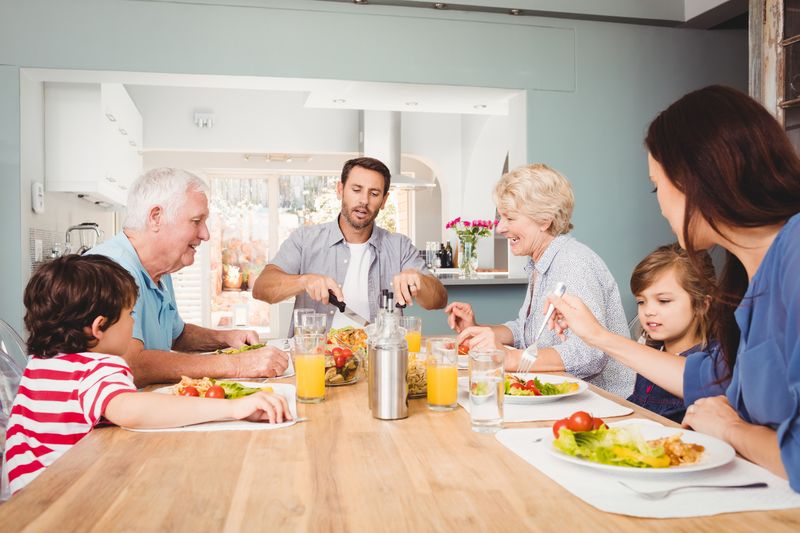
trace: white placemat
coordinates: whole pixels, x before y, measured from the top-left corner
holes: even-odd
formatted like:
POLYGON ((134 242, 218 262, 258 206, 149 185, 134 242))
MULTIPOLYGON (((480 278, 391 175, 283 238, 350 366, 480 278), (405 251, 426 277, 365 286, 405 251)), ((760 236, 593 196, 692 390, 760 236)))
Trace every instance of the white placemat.
MULTIPOLYGON (((510 404, 504 401, 504 423, 556 420, 567 417, 576 411, 581 410, 589 412, 594 416, 602 418, 607 417, 625 416, 633 412, 631 408, 620 405, 589 390, 580 394, 552 402, 540 404, 528 405, 510 404)), ((469 395, 467 390, 459 389, 458 403, 469 413, 469 395)))
MULTIPOLYGON (((738 457, 726 465, 710 470, 649 477, 644 473, 631 474, 610 472, 570 463, 552 456, 546 448, 551 443, 539 439, 551 432, 550 428, 500 430, 495 436, 503 445, 577 497, 601 511, 639 517, 668 518, 703 516, 734 512, 783 509, 800 507, 800 494, 793 492, 786 481, 751 463, 738 457), (619 479, 637 489, 646 491, 667 489, 678 486, 694 484, 742 484, 762 481, 768 483, 769 488, 724 490, 711 489, 678 491, 661 500, 649 500, 635 494, 618 483, 619 479)), ((648 420, 633 419, 611 424, 616 425, 625 423, 658 424, 648 420)), ((535 497, 537 488, 531 487, 531 497, 535 497)))
POLYGON ((253 422, 242 420, 230 420, 209 422, 187 426, 172 428, 146 429, 139 429, 123 428, 130 431, 143 432, 169 432, 204 431, 259 430, 268 430, 277 429, 294 425, 297 417, 296 398, 296 389, 294 385, 282 383, 270 383, 269 386, 273 388, 274 392, 282 395, 286 398, 293 420, 278 424, 273 424, 261 422, 253 422))
POLYGON ((292 344, 291 339, 281 338, 283 339, 275 339, 267 341, 268 345, 272 346, 284 351, 289 352, 288 366, 284 373, 276 378, 271 379, 277 379, 291 377, 295 375, 295 372, 291 355, 291 348, 292 344))

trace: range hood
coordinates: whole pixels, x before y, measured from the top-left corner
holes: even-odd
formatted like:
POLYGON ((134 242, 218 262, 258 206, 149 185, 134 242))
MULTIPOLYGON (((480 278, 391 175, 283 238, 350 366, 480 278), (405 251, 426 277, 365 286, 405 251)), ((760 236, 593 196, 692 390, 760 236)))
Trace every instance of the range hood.
POLYGON ((361 110, 359 114, 359 150, 364 156, 376 158, 386 164, 390 171, 391 177, 391 183, 393 187, 410 189, 431 188, 436 186, 435 182, 417 178, 411 175, 405 175, 400 172, 401 166, 401 113, 396 111, 383 111, 361 110))

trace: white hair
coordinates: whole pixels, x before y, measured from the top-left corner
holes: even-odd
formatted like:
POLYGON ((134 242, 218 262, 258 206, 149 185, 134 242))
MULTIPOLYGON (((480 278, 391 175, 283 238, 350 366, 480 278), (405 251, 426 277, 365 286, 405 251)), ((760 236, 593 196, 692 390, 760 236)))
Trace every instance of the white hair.
POLYGON ((193 173, 180 169, 163 167, 147 171, 136 180, 129 191, 127 201, 127 214, 123 225, 124 229, 143 230, 146 226, 148 217, 152 208, 158 206, 163 210, 165 223, 170 223, 174 221, 180 208, 185 204, 188 193, 191 189, 208 195, 208 188, 204 181, 193 173))
POLYGON ((571 221, 574 205, 574 196, 570 182, 559 172, 543 164, 531 164, 517 168, 502 176, 494 190, 494 200, 499 210, 507 212, 520 212, 540 223, 552 222, 546 231, 555 236, 567 233, 573 228, 571 221))

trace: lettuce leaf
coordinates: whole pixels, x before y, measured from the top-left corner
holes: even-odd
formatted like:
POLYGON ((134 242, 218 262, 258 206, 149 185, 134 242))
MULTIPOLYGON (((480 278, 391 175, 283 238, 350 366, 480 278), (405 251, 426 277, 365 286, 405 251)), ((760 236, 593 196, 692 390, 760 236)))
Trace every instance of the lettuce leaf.
POLYGON ((647 443, 635 426, 616 428, 601 428, 597 430, 582 432, 574 432, 563 427, 559 433, 559 437, 553 443, 556 448, 567 454, 594 462, 603 464, 641 468, 661 468, 670 466, 670 461, 662 446, 654 447, 647 443))

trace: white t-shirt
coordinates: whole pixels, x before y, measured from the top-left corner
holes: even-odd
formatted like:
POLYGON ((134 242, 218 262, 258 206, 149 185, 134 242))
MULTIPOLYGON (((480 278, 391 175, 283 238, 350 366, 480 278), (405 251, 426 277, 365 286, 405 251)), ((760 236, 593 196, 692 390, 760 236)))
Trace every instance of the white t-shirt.
MULTIPOLYGON (((344 300, 349 308, 366 319, 370 318, 369 300, 367 292, 368 286, 368 276, 372 258, 371 250, 368 243, 346 243, 350 249, 350 258, 342 289, 344 300)), ((338 328, 347 326, 362 327, 350 320, 341 313, 336 312, 331 327, 338 328)))

